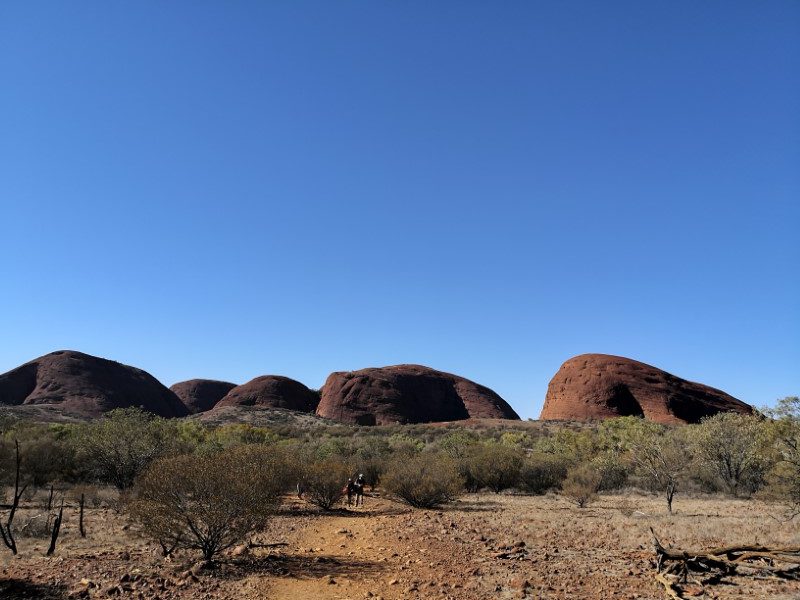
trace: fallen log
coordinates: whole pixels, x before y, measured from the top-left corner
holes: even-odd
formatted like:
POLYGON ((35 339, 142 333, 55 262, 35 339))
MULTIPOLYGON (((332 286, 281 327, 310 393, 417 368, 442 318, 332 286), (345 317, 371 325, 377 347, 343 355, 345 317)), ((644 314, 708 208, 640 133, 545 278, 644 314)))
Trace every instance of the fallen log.
MULTIPOLYGON (((693 582, 700 586, 701 594, 706 586, 721 583, 726 577, 737 576, 750 577, 759 579, 800 580, 800 547, 789 547, 773 548, 757 545, 730 546, 701 551, 693 551, 669 549, 663 546, 651 527, 653 545, 656 555, 656 568, 655 579, 663 587, 668 598, 675 600, 685 600, 685 586, 691 573, 703 574, 703 579, 693 582)), ((698 595, 694 589, 692 596, 698 595)))

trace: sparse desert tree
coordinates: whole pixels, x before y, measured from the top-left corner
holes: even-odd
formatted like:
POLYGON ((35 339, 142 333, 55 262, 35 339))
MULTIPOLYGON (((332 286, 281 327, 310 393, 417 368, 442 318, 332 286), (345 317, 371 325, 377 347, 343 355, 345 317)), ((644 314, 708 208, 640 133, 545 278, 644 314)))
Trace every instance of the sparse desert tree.
MULTIPOLYGON (((13 481, 13 489, 11 502, 8 513, 5 516, 4 523, 0 522, 0 537, 5 545, 15 556, 18 552, 14 533, 14 521, 16 513, 19 507, 20 501, 28 485, 22 481, 22 457, 20 453, 20 443, 15 439, 13 446, 13 461, 10 466, 11 474, 13 481)), ((0 450, 5 458, 9 453, 9 444, 3 444, 0 450)))
POLYGON ((480 486, 488 488, 494 492, 499 493, 518 484, 524 457, 523 452, 517 447, 504 445, 496 443, 487 443, 478 447, 471 459, 472 464, 471 471, 480 486))
POLYGON ((705 419, 693 430, 695 459, 701 468, 717 478, 731 495, 738 496, 743 492, 750 493, 757 490, 762 484, 767 467, 763 452, 766 429, 764 421, 758 416, 733 413, 720 413, 705 419))
POLYGON ((163 458, 152 464, 137 480, 126 505, 131 518, 139 524, 144 534, 160 543, 165 553, 179 547, 199 550, 206 561, 211 561, 218 553, 243 541, 251 534, 263 528, 287 486, 286 466, 282 454, 270 446, 242 446, 210 456, 186 455, 163 458))
POLYGON ((351 469, 345 460, 336 456, 329 456, 321 459, 313 460, 309 463, 299 467, 302 474, 303 484, 305 488, 305 497, 307 501, 325 510, 330 510, 342 499, 348 478, 352 477, 351 469))
POLYGON ((383 477, 383 487, 392 495, 399 500, 417 508, 433 508, 455 500, 463 486, 455 461, 451 457, 441 452, 430 451, 420 453, 395 457, 389 464, 383 477))
POLYGON ((683 429, 668 429, 654 423, 642 422, 641 427, 630 445, 630 456, 635 469, 648 483, 652 489, 662 492, 666 499, 668 512, 672 513, 673 501, 691 461, 691 456, 683 429))
POLYGON ((139 474, 153 462, 175 448, 176 437, 171 425, 165 420, 137 408, 128 408, 111 410, 102 419, 83 426, 78 431, 75 439, 76 461, 92 477, 121 489, 129 488, 139 474))
POLYGON ((787 509, 787 518, 792 519, 800 514, 800 397, 794 396, 780 400, 776 409, 770 413, 774 420, 769 430, 769 437, 777 454, 777 459, 767 478, 768 483, 764 494, 766 498, 784 505, 787 509))
POLYGON ((526 457, 521 469, 519 479, 519 485, 524 492, 531 494, 543 494, 552 489, 559 489, 567 475, 569 464, 567 460, 561 456, 539 452, 526 457))
POLYGON ((602 476, 591 464, 585 463, 574 466, 569 469, 561 487, 562 495, 582 509, 594 500, 600 487, 602 476))
POLYGON ((449 455, 452 459, 460 459, 468 456, 478 443, 475 435, 467 431, 455 431, 443 436, 437 443, 437 447, 449 455))

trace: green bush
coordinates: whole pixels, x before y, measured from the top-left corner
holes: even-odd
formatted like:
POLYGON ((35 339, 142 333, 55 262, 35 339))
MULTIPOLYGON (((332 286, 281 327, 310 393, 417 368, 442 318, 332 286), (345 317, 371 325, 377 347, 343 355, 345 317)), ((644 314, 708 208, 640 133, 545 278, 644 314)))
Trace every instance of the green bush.
POLYGON ((758 416, 733 413, 720 413, 704 420, 692 430, 694 456, 696 469, 702 481, 722 488, 733 496, 748 495, 756 491, 763 485, 766 474, 770 466, 766 460, 764 451, 768 429, 765 422, 758 416))
POLYGON ((600 473, 589 464, 581 464, 569 469, 566 477, 562 484, 562 495, 581 508, 587 506, 590 502, 594 500, 599 489, 602 477, 600 473))
POLYGON ((470 457, 471 465, 470 471, 480 487, 485 487, 497 493, 517 485, 519 479, 524 457, 522 451, 516 447, 506 446, 496 443, 487 443, 477 448, 474 454, 470 457))
POLYGON ((211 561, 217 553, 244 541, 248 535, 263 528, 287 486, 285 460, 275 449, 267 446, 243 446, 210 456, 188 455, 164 458, 150 465, 138 479, 125 505, 131 517, 141 528, 144 534, 160 543, 165 554, 178 547, 200 550, 206 560, 211 561))
POLYGON ((89 478, 113 485, 120 489, 130 488, 137 476, 142 473, 152 462, 177 450, 177 437, 174 423, 158 417, 137 408, 127 408, 110 411, 101 419, 82 426, 75 431, 74 442, 76 462, 89 478))
POLYGON ((307 501, 325 510, 329 510, 341 500, 344 494, 343 490, 352 473, 347 463, 339 457, 332 456, 315 460, 301 467, 302 479, 302 484, 307 501))
POLYGON ((519 484, 522 491, 531 494, 543 494, 552 489, 559 489, 567 475, 569 463, 564 457, 545 453, 534 453, 526 458, 520 471, 519 484))
POLYGON ((454 460, 442 452, 424 452, 417 454, 400 456, 391 461, 383 477, 383 487, 397 499, 417 508, 433 508, 454 500, 462 489, 463 484, 454 460))

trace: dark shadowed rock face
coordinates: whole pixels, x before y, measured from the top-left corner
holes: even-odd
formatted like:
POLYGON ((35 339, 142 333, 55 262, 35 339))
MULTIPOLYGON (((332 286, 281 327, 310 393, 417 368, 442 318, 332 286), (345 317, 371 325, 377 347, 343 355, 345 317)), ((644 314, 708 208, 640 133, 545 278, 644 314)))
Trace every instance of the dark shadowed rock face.
POLYGON ((322 397, 316 413, 320 416, 342 422, 366 425, 383 425, 399 423, 419 423, 452 421, 475 418, 519 419, 518 415, 500 396, 490 389, 458 376, 417 365, 399 365, 379 368, 370 368, 352 372, 335 372, 330 375, 322 389, 322 397))
POLYGON ((57 351, 33 360, 0 376, 0 405, 49 405, 57 407, 66 414, 84 417, 94 417, 116 408, 139 406, 148 411, 164 417, 180 417, 188 414, 188 410, 177 396, 145 371, 116 362, 73 351, 57 351))
POLYGON ((215 405, 214 409, 231 406, 244 406, 281 408, 312 413, 316 408, 319 401, 319 395, 298 381, 283 376, 265 375, 254 379, 232 389, 215 405))
POLYGON ((583 421, 624 416, 640 416, 663 424, 695 423, 706 417, 721 412, 753 413, 752 407, 717 389, 701 384, 688 381, 646 364, 628 358, 599 354, 584 354, 572 358, 564 363, 550 382, 540 420, 572 420, 583 421))
POLYGON ((169 389, 177 395, 192 414, 204 412, 212 408, 230 391, 237 385, 229 382, 203 379, 194 379, 173 384, 169 389))

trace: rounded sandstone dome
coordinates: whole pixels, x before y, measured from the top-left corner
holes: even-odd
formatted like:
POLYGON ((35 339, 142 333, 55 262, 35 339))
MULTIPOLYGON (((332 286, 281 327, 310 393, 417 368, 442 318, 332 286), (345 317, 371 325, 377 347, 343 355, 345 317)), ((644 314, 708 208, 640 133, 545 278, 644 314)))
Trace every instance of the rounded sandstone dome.
POLYGON ((179 398, 151 375, 140 369, 109 360, 74 351, 65 350, 53 352, 33 360, 0 376, 0 404, 19 406, 32 405, 53 406, 67 414, 83 417, 95 417, 117 408, 140 407, 147 411, 163 417, 182 417, 189 412, 179 398))
POLYGON ((169 389, 175 393, 189 410, 193 414, 204 412, 212 408, 231 390, 236 387, 236 384, 222 381, 203 379, 193 379, 174 384, 169 389))
POLYGON ((369 368, 351 372, 334 372, 328 378, 322 389, 322 397, 317 411, 317 415, 342 422, 365 425, 382 425, 400 423, 419 423, 453 421, 474 418, 519 419, 518 415, 500 396, 490 389, 459 376, 439 371, 421 365, 397 365, 377 368, 369 368))
POLYGON ((316 408, 319 401, 319 395, 300 382, 287 377, 275 375, 265 375, 233 388, 215 405, 214 409, 229 406, 240 406, 274 408, 280 408, 305 412, 313 412, 316 408))
POLYGON ((664 424, 695 423, 706 417, 721 412, 753 413, 752 407, 722 391, 705 385, 685 380, 652 366, 627 358, 601 354, 583 354, 565 361, 550 382, 540 420, 567 420, 584 421, 625 416, 638 416, 664 424))

